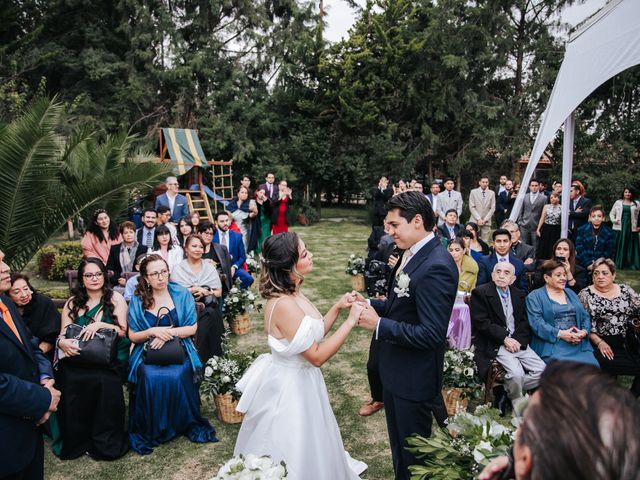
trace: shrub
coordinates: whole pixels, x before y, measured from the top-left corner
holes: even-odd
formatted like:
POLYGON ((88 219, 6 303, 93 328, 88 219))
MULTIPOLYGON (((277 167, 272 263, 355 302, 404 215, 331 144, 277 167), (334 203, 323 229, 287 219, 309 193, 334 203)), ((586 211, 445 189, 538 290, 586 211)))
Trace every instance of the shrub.
POLYGON ((302 225, 307 226, 317 222, 320 218, 319 214, 317 210, 311 206, 311 204, 305 201, 299 206, 297 211, 299 216, 304 216, 306 220, 306 224, 300 222, 302 225))
POLYGON ((39 250, 36 258, 39 274, 44 278, 48 280, 65 280, 64 276, 65 270, 77 269, 83 257, 82 250, 79 242, 73 242, 69 241, 54 245, 48 245, 39 250))

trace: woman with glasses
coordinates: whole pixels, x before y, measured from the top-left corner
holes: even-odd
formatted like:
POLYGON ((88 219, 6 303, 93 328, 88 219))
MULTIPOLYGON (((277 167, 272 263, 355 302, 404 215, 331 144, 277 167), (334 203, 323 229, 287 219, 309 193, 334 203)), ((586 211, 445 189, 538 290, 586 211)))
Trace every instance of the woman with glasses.
POLYGON ((167 262, 170 270, 184 259, 184 253, 181 247, 173 244, 171 237, 171 232, 166 225, 160 225, 156 227, 155 233, 154 248, 151 253, 159 255, 167 262))
POLYGON ((61 459, 72 459, 87 454, 93 458, 111 460, 124 456, 129 447, 125 430, 125 408, 122 385, 123 376, 126 372, 129 348, 130 343, 126 337, 126 303, 123 297, 108 287, 106 266, 97 258, 88 258, 81 263, 78 270, 79 285, 65 305, 62 314, 61 334, 58 340, 59 356, 59 374, 56 379, 62 393, 58 413, 62 442, 61 459), (66 328, 73 323, 82 326, 81 340, 93 339, 100 329, 114 329, 118 334, 117 357, 112 365, 104 366, 74 362, 71 358, 80 354, 78 340, 65 338, 66 328))
POLYGON ((142 455, 152 453, 155 446, 169 441, 184 433, 191 441, 199 443, 216 442, 215 430, 200 412, 199 384, 202 379, 202 365, 191 338, 196 334, 196 312, 194 298, 187 289, 169 280, 169 267, 161 256, 153 254, 145 258, 140 265, 140 276, 135 295, 129 306, 129 338, 135 345, 131 355, 129 378, 131 385, 129 435, 132 449, 142 455), (167 365, 154 364, 147 356, 148 351, 161 349, 169 342, 175 342, 174 338, 178 340, 183 357, 182 361, 167 365))
POLYGON ((564 264, 553 259, 544 262, 540 268, 546 285, 533 291, 527 296, 526 301, 528 318, 533 335, 531 342, 531 347, 546 364, 553 360, 570 360, 599 366, 588 338, 591 331, 591 320, 589 315, 585 310, 578 297, 571 289, 567 288, 567 275, 564 264))

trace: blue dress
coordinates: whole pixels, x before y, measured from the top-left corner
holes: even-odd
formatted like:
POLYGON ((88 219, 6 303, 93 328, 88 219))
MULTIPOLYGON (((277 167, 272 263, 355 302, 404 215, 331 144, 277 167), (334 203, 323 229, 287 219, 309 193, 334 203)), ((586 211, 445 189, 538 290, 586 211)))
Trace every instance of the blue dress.
MULTIPOLYGON (((572 344, 562 340, 558 340, 555 345, 552 354, 541 358, 546 363, 552 360, 567 360, 590 364, 600 367, 592 351, 583 351, 580 347, 581 344, 572 344)), ((556 327, 562 330, 569 329, 573 327, 577 327, 577 320, 575 307, 569 303, 565 304, 561 304, 551 300, 556 327)), ((581 342, 589 342, 588 336, 581 342)))
MULTIPOLYGON (((143 362, 138 366, 136 382, 133 386, 130 404, 129 433, 131 448, 141 455, 152 453, 154 447, 171 440, 181 434, 186 434, 191 441, 201 443, 218 441, 215 434, 215 430, 207 420, 201 416, 198 384, 194 382, 194 377, 189 359, 187 355, 183 364, 166 366, 148 365, 143 362)), ((149 324, 155 325, 157 316, 145 310, 145 318, 149 324)), ((160 322, 159 326, 171 326, 166 315, 160 322)), ((175 308, 170 313, 175 319, 177 314, 175 308)))

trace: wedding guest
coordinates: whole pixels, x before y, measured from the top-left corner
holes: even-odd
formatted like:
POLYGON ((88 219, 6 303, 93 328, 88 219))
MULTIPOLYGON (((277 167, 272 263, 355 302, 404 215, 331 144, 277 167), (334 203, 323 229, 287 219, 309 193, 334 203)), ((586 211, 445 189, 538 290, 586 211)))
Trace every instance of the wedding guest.
POLYGON ((462 214, 463 204, 462 196, 459 191, 454 190, 455 183, 452 177, 447 177, 444 182, 444 190, 439 198, 439 206, 438 213, 439 221, 443 222, 445 221, 446 213, 451 209, 455 209, 459 220, 462 214))
POLYGON ((474 260, 478 261, 481 257, 489 254, 490 250, 489 245, 482 240, 479 235, 479 229, 477 224, 473 222, 468 222, 465 226, 465 230, 470 234, 468 247, 471 255, 474 260))
POLYGON ((193 443, 217 442, 215 430, 201 414, 200 407, 199 384, 202 379, 202 364, 191 339, 196 333, 196 311, 193 297, 186 288, 169 281, 169 266, 161 256, 153 254, 143 260, 140 267, 140 281, 129 307, 129 337, 134 345, 131 356, 129 372, 131 387, 129 434, 132 449, 142 455, 152 453, 155 446, 167 442, 184 433, 193 443), (174 338, 178 338, 184 352, 184 359, 181 363, 161 366, 145 363, 145 348, 159 349, 174 338))
POLYGON ((393 186, 394 195, 407 191, 408 187, 407 182, 402 178, 398 180, 397 184, 393 186))
POLYGON ((496 263, 503 262, 508 262, 514 264, 517 279, 515 286, 526 292, 528 287, 525 266, 511 251, 511 235, 509 231, 500 227, 492 233, 494 253, 481 257, 478 261, 479 271, 477 285, 482 285, 491 281, 491 273, 496 263))
POLYGON ((287 214, 290 202, 292 198, 292 190, 289 188, 286 180, 281 180, 278 185, 278 193, 276 199, 272 199, 272 215, 271 219, 272 223, 272 234, 274 234, 288 231, 288 227, 287 214))
POLYGON ((132 276, 127 280, 123 296, 124 296, 126 302, 129 303, 133 297, 136 288, 138 284, 139 278, 139 271, 140 265, 142 261, 148 254, 142 254, 137 257, 134 266, 135 275, 132 276))
POLYGON ((24 323, 29 329, 32 335, 38 338, 38 347, 51 362, 53 359, 55 342, 60 331, 61 325, 61 317, 52 300, 47 296, 36 291, 31 285, 27 275, 19 273, 11 273, 11 285, 8 292, 9 296, 14 303, 24 323))
POLYGON ((267 198, 271 201, 278 199, 278 190, 274 184, 275 180, 275 176, 272 172, 268 172, 265 177, 265 183, 261 184, 258 188, 265 190, 267 194, 267 198))
POLYGON ((563 188, 562 182, 558 181, 554 181, 552 185, 552 192, 557 194, 561 199, 562 196, 562 186, 563 188))
POLYGON ((497 225, 501 225, 504 220, 508 218, 507 212, 509 204, 510 195, 513 188, 513 182, 507 179, 504 175, 500 177, 500 185, 496 189, 496 207, 495 216, 497 225), (502 179, 504 179, 504 183, 502 183, 502 179))
POLYGON ((625 187, 623 193, 622 198, 617 200, 614 204, 609 215, 613 225, 615 240, 615 263, 618 269, 640 270, 640 243, 638 237, 638 203, 634 197, 634 193, 629 187, 625 187))
MULTIPOLYGON (((589 284, 588 271, 576 262, 576 251, 574 245, 569 239, 561 238, 554 245, 552 249, 553 253, 553 258, 563 264, 567 278, 567 286, 577 294, 589 284)), ((544 277, 539 267, 534 274, 533 283, 533 289, 539 288, 545 285, 544 277)))
POLYGON ((440 198, 439 196, 441 188, 439 183, 434 181, 430 186, 430 193, 425 195, 431 204, 436 220, 438 220, 439 202, 440 198))
POLYGON ((125 221, 119 226, 119 231, 123 241, 119 244, 115 245, 111 247, 106 267, 112 274, 109 279, 110 283, 119 293, 123 293, 126 282, 125 273, 133 272, 134 263, 136 258, 140 255, 146 253, 147 249, 145 246, 139 244, 136 239, 135 224, 129 221, 125 221))
POLYGON ((152 252, 155 239, 155 229, 157 225, 157 212, 153 209, 147 209, 142 212, 142 222, 143 226, 137 230, 136 237, 138 244, 146 247, 147 251, 144 253, 152 252))
POLYGON ((166 225, 161 225, 156 228, 156 240, 154 244, 154 249, 151 253, 159 255, 168 263, 170 270, 184 259, 184 253, 181 247, 174 244, 171 240, 171 233, 169 229, 166 225))
POLYGON ((187 216, 181 218, 178 223, 177 230, 177 235, 179 246, 184 249, 186 240, 188 236, 195 233, 195 230, 190 218, 187 216))
POLYGON ((232 260, 231 269, 231 274, 233 281, 240 279, 240 288, 247 289, 253 284, 254 279, 244 268, 244 264, 246 260, 246 255, 240 234, 229 229, 231 222, 229 215, 226 211, 219 211, 216 215, 216 222, 217 228, 214 237, 214 243, 218 243, 226 247, 232 260))
POLYGON ((576 243, 577 261, 590 272, 593 261, 601 257, 608 258, 614 258, 615 254, 615 244, 613 230, 603 223, 605 218, 605 214, 604 210, 601 206, 597 205, 590 209, 589 222, 578 229, 576 236, 576 243))
POLYGON ((509 231, 512 240, 511 251, 517 258, 523 262, 528 272, 529 271, 533 271, 535 268, 536 257, 535 259, 535 249, 531 246, 521 242, 520 229, 516 223, 510 220, 505 220, 500 227, 509 231))
POLYGON ((576 294, 566 287, 567 277, 565 267, 561 262, 552 259, 544 262, 541 267, 546 286, 532 291, 526 298, 528 319, 533 333, 531 347, 547 364, 552 360, 571 360, 598 366, 588 336, 591 330, 591 320, 576 294))
POLYGON ((573 181, 571 185, 570 194, 569 228, 569 239, 573 241, 577 245, 576 240, 577 230, 588 222, 592 203, 590 199, 585 197, 586 191, 581 182, 577 181, 573 181))
POLYGON ((640 318, 640 296, 629 286, 622 283, 615 283, 616 275, 616 266, 612 260, 602 258, 594 261, 593 276, 593 284, 580 292, 579 297, 584 307, 591 317, 592 325, 592 330, 589 337, 595 349, 595 355, 602 369, 613 376, 622 375, 634 376, 634 380, 631 386, 631 392, 636 398, 640 398, 640 354, 637 343, 633 348, 627 342, 627 332, 633 328, 632 321, 640 318))
POLYGON ((162 206, 169 208, 171 222, 176 223, 184 216, 188 216, 189 214, 188 202, 185 196, 178 193, 179 185, 176 177, 172 176, 166 178, 167 192, 161 195, 156 198, 155 207, 156 210, 162 206))
POLYGON ((509 178, 505 175, 500 175, 498 184, 496 185, 494 189, 496 196, 497 196, 504 191, 506 191, 506 183, 508 179, 509 178))
POLYGON ((464 228, 461 224, 458 223, 458 215, 455 209, 451 209, 446 212, 445 220, 442 224, 438 226, 438 230, 441 235, 448 241, 450 241, 457 237, 464 228))
POLYGON ((551 259, 553 255, 553 245, 561 237, 561 214, 560 195, 554 192, 549 195, 549 203, 544 205, 536 232, 538 239, 538 243, 536 253, 536 257, 541 260, 551 259))
POLYGON ((253 198, 254 196, 254 192, 252 188, 251 187, 251 180, 249 176, 247 175, 243 175, 240 181, 240 185, 242 188, 246 188, 248 192, 249 198, 253 198))
POLYGON ((459 275, 458 291, 470 292, 476 287, 479 268, 477 262, 470 256, 463 240, 459 238, 455 238, 449 242, 448 249, 454 260, 458 269, 459 275))
POLYGON ((111 247, 122 242, 122 238, 116 225, 112 223, 110 218, 105 209, 97 209, 94 213, 90 224, 81 241, 81 245, 84 258, 98 258, 105 264, 107 263, 111 247))
POLYGON ((520 189, 520 183, 513 183, 512 181, 512 187, 510 190, 511 193, 507 202, 507 206, 506 215, 507 219, 511 214, 512 210, 516 200, 520 189))
POLYGON ((122 296, 110 289, 107 280, 107 271, 103 263, 94 257, 83 261, 78 268, 79 285, 63 308, 61 330, 58 346, 66 356, 59 361, 59 374, 56 378, 62 393, 58 415, 62 444, 60 459, 72 459, 87 454, 93 458, 111 460, 119 458, 127 452, 129 447, 125 430, 125 406, 122 387, 122 380, 127 367, 129 343, 126 337, 126 302, 122 296), (65 338, 66 328, 73 323, 84 327, 81 338, 86 341, 92 339, 100 329, 112 329, 116 331, 119 339, 117 345, 117 358, 111 365, 101 366, 90 364, 74 363, 71 358, 81 353, 77 340, 65 338))
POLYGON ((203 261, 204 242, 200 236, 192 235, 187 238, 187 242, 185 247, 186 259, 174 267, 171 272, 170 280, 188 289, 196 301, 203 303, 205 307, 198 317, 195 341, 200 359, 203 363, 215 355, 222 356, 222 340, 225 331, 222 316, 218 304, 222 295, 222 285, 216 269, 212 262, 203 261))
POLYGON ((537 179, 531 179, 529 183, 529 193, 525 196, 520 214, 517 222, 520 228, 523 242, 533 247, 535 253, 537 246, 537 237, 536 233, 544 207, 547 203, 547 198, 544 194, 540 192, 540 185, 537 179))
POLYGON ((198 227, 198 232, 204 244, 204 248, 203 259, 212 261, 217 270, 222 283, 222 300, 233 286, 233 276, 231 267, 233 263, 227 247, 218 243, 213 243, 215 229, 212 223, 208 221, 202 221, 198 227))
POLYGON ((258 217, 260 234, 258 240, 255 251, 259 254, 262 250, 262 246, 264 242, 271 234, 271 228, 272 230, 271 222, 272 208, 270 200, 268 198, 268 193, 264 188, 260 187, 256 193, 256 206, 258 210, 258 217))
POLYGON ((171 217, 171 212, 169 207, 161 205, 156 209, 157 215, 157 226, 164 226, 170 231, 171 240, 174 245, 180 246, 179 242, 177 238, 177 230, 175 225, 170 221, 171 217))
POLYGON ((190 219, 191 223, 195 230, 199 224, 201 219, 199 213, 196 211, 195 211, 190 214, 190 219))
POLYGON ((239 228, 241 233, 244 247, 246 252, 253 251, 257 242, 255 223, 254 221, 258 214, 257 206, 255 200, 249 198, 249 190, 241 186, 237 192, 237 196, 232 199, 227 206, 227 211, 230 212, 236 224, 239 228))
POLYGON ((496 207, 495 192, 489 188, 489 180, 487 176, 482 176, 478 182, 479 187, 470 191, 469 199, 470 221, 475 222, 479 228, 480 236, 485 242, 489 241, 491 233, 491 221, 496 207))

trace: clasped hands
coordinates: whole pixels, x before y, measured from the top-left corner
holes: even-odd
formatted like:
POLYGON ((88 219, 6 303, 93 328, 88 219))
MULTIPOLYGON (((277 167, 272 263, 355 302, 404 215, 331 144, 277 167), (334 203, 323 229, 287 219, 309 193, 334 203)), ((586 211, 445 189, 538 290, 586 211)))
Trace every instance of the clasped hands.
POLYGON ((377 326, 380 317, 372 306, 370 306, 364 297, 359 293, 354 290, 354 291, 346 293, 339 302, 340 309, 349 308, 350 312, 347 321, 351 323, 352 327, 356 325, 369 330, 374 330, 377 326))
POLYGON ((172 332, 172 327, 153 327, 148 330, 150 343, 149 344, 150 349, 159 349, 163 347, 166 342, 171 340, 175 336, 172 332))
POLYGON ((583 329, 581 330, 574 326, 570 328, 565 330, 560 330, 559 334, 559 338, 569 343, 574 344, 579 344, 582 340, 584 338, 588 335, 587 331, 583 329))

